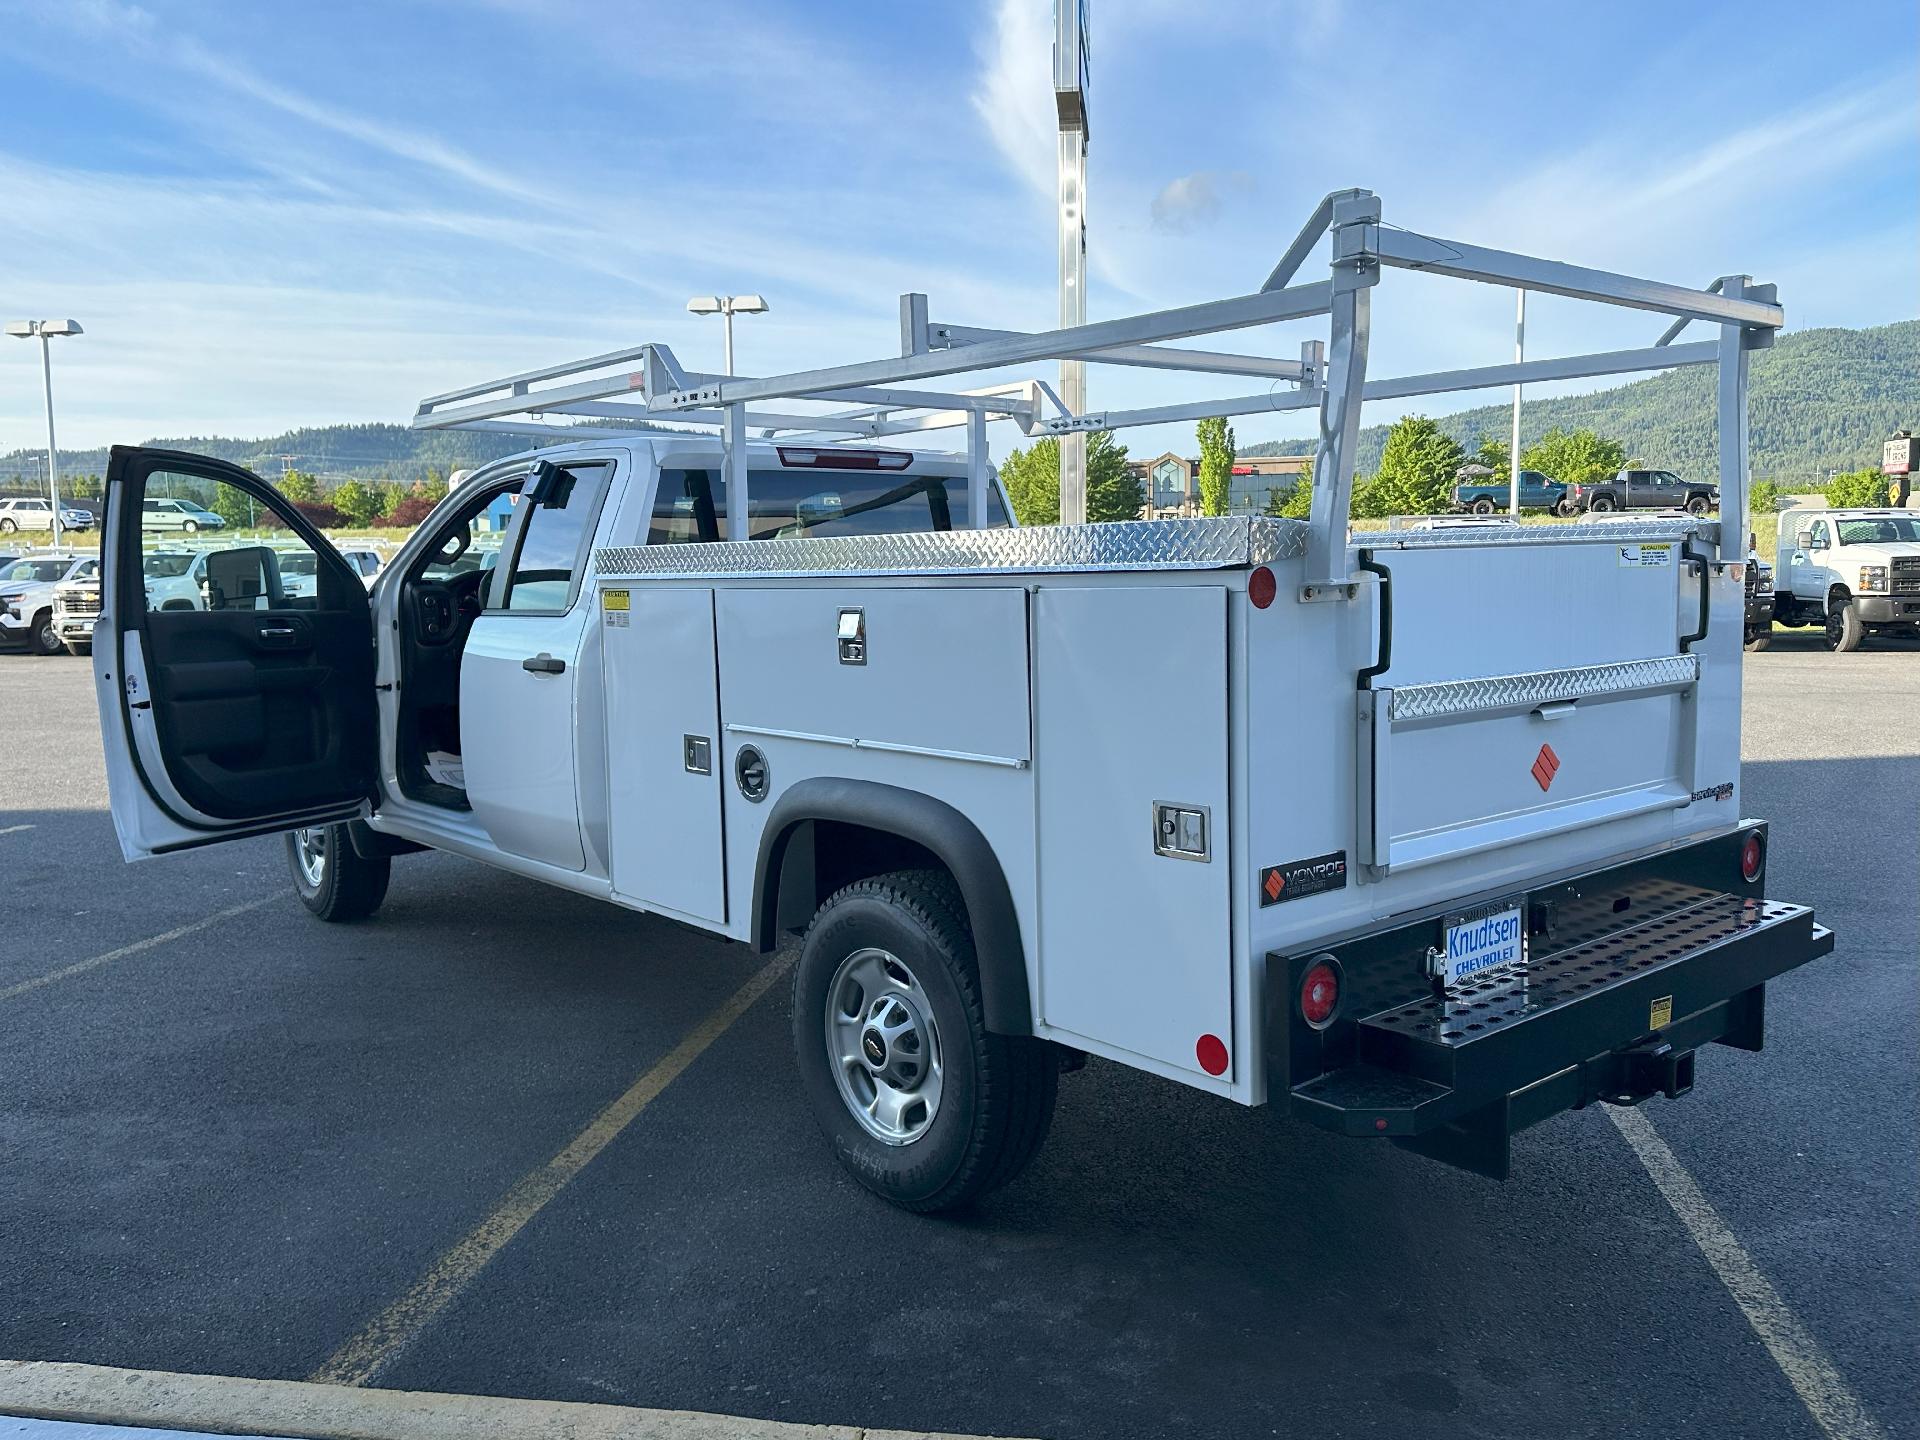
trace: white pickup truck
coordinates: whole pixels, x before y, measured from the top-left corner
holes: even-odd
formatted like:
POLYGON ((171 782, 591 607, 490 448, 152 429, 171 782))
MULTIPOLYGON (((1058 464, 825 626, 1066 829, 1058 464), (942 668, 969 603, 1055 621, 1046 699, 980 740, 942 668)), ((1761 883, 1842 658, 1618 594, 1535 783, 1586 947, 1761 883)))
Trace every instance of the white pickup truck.
POLYGON ((1773 576, 1775 620, 1792 626, 1823 624, 1827 646, 1838 653, 1856 650, 1869 633, 1920 636, 1920 514, 1906 509, 1877 509, 1797 510, 1783 515, 1773 576))
POLYGON ((1765 981, 1832 949, 1808 908, 1765 899, 1766 826, 1741 817, 1739 739, 1744 553, 1702 520, 1345 533, 1362 399, 1719 361, 1725 494, 1743 511, 1745 357, 1782 322, 1770 292, 1734 277, 1710 293, 1562 266, 1382 227, 1374 196, 1331 195, 1259 292, 1040 335, 932 323, 923 296, 903 297, 900 355, 767 379, 689 373, 659 344, 504 378, 423 401, 415 425, 552 428, 529 413, 713 423, 719 436, 605 430, 486 467, 453 491, 368 590, 271 486, 217 460, 127 447, 113 451, 96 668, 114 816, 129 859, 285 831, 296 891, 323 920, 361 919, 380 905, 395 855, 430 846, 768 950, 800 934, 791 1015, 799 1078, 838 1157, 871 1190, 917 1211, 961 1205, 1016 1175, 1047 1133, 1059 1072, 1090 1052, 1219 1096, 1504 1177, 1513 1133, 1558 1110, 1686 1093, 1702 1046, 1760 1047, 1765 981), (1309 406, 1322 415, 1314 519, 1218 518, 1016 528, 985 457, 989 416, 1040 434, 1309 406), (1717 340, 1396 380, 1365 379, 1368 291, 1386 268, 1439 269, 1712 322, 1717 340), (139 567, 142 493, 189 477, 241 489, 318 556, 316 591, 290 596, 267 546, 226 551, 207 610, 147 607, 139 567), (1032 383, 937 393, 905 382, 1059 356, 1257 376, 1257 393, 1195 405, 1073 415, 1032 383), (1331 334, 1293 360, 1163 347, 1158 342, 1321 314, 1331 334), (879 439, 964 425, 959 456, 879 448, 879 439), (472 564, 490 506, 517 496, 497 566, 472 564), (1289 284, 1303 257, 1331 231, 1330 279, 1289 284), (1507 618, 1501 627, 1459 626, 1462 600, 1507 618), (1567 625, 1600 601, 1607 626, 1567 625))

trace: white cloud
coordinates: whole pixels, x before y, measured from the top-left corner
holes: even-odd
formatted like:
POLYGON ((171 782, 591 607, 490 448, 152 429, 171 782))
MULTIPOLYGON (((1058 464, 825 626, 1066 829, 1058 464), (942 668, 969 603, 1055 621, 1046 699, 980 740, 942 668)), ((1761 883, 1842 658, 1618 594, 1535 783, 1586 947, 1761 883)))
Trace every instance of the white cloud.
POLYGON ((1172 180, 1156 194, 1149 208, 1154 229, 1180 234, 1215 224, 1221 216, 1225 204, 1223 191, 1244 192, 1252 187, 1252 178, 1243 171, 1224 172, 1203 170, 1172 180))
POLYGON ((991 24, 985 35, 982 68, 971 100, 993 142, 1016 174, 1032 190, 1052 203, 1057 183, 1057 117, 1054 110, 1052 82, 1052 19, 1046 0, 997 0, 991 24))

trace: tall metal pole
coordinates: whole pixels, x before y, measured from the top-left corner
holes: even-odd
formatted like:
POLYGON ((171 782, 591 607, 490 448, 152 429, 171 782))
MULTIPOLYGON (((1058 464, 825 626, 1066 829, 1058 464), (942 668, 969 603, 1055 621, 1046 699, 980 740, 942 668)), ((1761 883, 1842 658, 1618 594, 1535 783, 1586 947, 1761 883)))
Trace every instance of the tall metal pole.
MULTIPOLYGON (((1510 440, 1510 514, 1517 517, 1521 514, 1520 493, 1520 431, 1523 385, 1516 383, 1513 388, 1510 440)), ((1526 289, 1518 289, 1517 294, 1515 345, 1515 364, 1524 363, 1524 335, 1526 300, 1526 289)))
MULTIPOLYGON (((1088 64, 1086 23, 1088 0, 1055 0, 1054 84, 1058 122, 1058 230, 1061 327, 1086 324, 1085 281, 1085 209, 1087 129, 1086 87, 1088 64)), ((1086 437, 1076 431, 1060 439, 1060 522, 1066 525, 1086 522, 1086 437)), ((1064 358, 1060 370, 1061 401, 1073 415, 1082 414, 1086 407, 1085 362, 1064 358)))
POLYGON ((46 410, 49 490, 52 509, 52 541, 55 548, 60 547, 62 535, 59 494, 59 483, 50 369, 50 338, 42 328, 38 336, 41 344, 43 365, 43 387, 46 410))
POLYGON ((722 300, 722 310, 724 329, 724 373, 729 376, 734 375, 733 320, 732 297, 730 296, 722 300))

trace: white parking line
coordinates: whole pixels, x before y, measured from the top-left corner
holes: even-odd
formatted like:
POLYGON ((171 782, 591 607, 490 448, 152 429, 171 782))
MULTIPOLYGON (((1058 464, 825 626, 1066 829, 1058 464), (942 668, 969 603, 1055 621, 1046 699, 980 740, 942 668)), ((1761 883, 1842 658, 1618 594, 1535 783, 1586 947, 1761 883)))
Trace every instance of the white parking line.
POLYGON ((32 823, 21 824, 0 828, 0 836, 9 835, 31 830, 35 827, 32 823))
POLYGON ((270 896, 218 911, 197 921, 72 964, 57 970, 0 989, 0 1002, 4 1002, 34 990, 86 972, 200 931, 222 921, 260 908, 281 897, 270 896))
POLYGON ((1822 1430, 1833 1440, 1884 1440, 1884 1434, 1809 1332, 1801 1324, 1646 1117, 1637 1110, 1608 1106, 1606 1111, 1822 1430))
POLYGON ((0 1361, 0 1412, 36 1417, 155 1427, 173 1431, 308 1437, 312 1440, 985 1440, 979 1437, 786 1422, 700 1412, 377 1389, 51 1362, 0 1361))

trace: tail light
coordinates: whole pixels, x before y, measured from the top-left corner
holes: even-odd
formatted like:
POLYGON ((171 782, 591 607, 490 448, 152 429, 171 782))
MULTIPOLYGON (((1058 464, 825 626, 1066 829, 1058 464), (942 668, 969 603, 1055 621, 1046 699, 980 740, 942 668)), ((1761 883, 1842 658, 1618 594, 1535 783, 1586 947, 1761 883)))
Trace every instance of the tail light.
POLYGON ((1341 978, 1338 963, 1330 956, 1322 956, 1315 959, 1307 968, 1301 979, 1299 995, 1299 1008, 1303 1019, 1315 1029, 1326 1028, 1339 1009, 1341 978))
POLYGON ((1277 581, 1273 572, 1267 566, 1260 566, 1253 570, 1249 577, 1248 586, 1249 599, 1255 608, 1266 609, 1272 604, 1277 594, 1277 581))
POLYGON ((1755 883, 1761 878, 1765 863, 1765 840, 1762 832, 1757 829, 1747 832, 1740 854, 1740 867, 1743 878, 1749 884, 1755 883))
POLYGON ((905 470, 912 464, 913 455, 909 452, 856 449, 817 450, 782 446, 776 448, 783 466, 791 468, 824 468, 840 470, 905 470))

